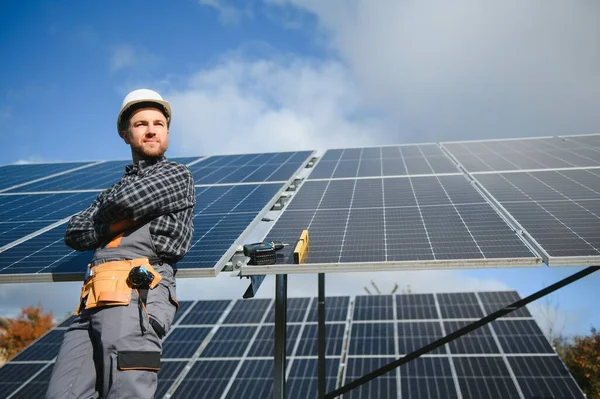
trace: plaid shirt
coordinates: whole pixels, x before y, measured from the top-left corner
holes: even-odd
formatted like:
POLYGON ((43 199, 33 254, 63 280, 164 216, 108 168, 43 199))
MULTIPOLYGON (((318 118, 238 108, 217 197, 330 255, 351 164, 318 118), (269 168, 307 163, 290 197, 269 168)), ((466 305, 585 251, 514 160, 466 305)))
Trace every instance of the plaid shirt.
POLYGON ((152 161, 140 160, 138 164, 127 165, 125 174, 120 181, 101 193, 89 208, 71 217, 65 233, 65 243, 71 248, 81 251, 94 250, 104 246, 115 235, 109 231, 111 224, 123 220, 130 219, 144 223, 150 219, 149 228, 158 256, 167 263, 173 264, 182 259, 189 249, 194 229, 192 220, 195 201, 195 191, 193 178, 188 168, 181 164, 168 161, 164 156, 152 161))

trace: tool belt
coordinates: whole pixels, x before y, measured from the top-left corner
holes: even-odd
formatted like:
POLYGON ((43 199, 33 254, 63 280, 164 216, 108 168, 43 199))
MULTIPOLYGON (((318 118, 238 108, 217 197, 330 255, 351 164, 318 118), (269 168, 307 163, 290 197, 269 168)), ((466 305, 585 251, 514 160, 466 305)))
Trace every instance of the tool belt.
POLYGON ((148 258, 137 258, 139 259, 106 262, 93 267, 89 265, 90 269, 90 277, 86 279, 82 287, 79 305, 75 311, 75 315, 78 315, 82 307, 89 309, 104 306, 127 305, 130 303, 133 289, 128 280, 130 271, 137 266, 144 266, 154 277, 148 289, 153 289, 161 281, 162 277, 150 264, 148 258))

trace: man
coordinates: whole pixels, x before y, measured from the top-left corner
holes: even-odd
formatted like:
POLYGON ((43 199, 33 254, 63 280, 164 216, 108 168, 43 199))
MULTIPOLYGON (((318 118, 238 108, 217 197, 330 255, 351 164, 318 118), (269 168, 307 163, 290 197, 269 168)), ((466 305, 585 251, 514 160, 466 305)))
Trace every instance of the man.
POLYGON ((160 367, 162 339, 169 330, 177 308, 175 274, 174 266, 189 250, 193 229, 192 217, 195 200, 195 193, 192 175, 184 165, 167 161, 164 154, 168 147, 168 137, 171 118, 171 107, 156 91, 141 89, 129 93, 124 99, 117 121, 119 135, 131 148, 133 164, 126 167, 126 173, 119 182, 100 194, 89 208, 72 217, 65 233, 65 244, 79 251, 95 250, 94 255, 88 269, 75 319, 65 335, 51 378, 46 398, 87 398, 99 396, 103 398, 153 398, 157 385, 157 372, 160 367))

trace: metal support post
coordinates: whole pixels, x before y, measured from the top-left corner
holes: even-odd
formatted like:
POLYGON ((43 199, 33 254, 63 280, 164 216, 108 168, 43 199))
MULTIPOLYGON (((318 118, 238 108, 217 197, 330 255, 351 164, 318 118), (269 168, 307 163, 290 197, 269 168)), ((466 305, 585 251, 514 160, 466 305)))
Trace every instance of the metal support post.
POLYGON ((326 318, 325 309, 325 273, 319 273, 318 276, 318 399, 324 399, 326 394, 326 360, 325 356, 326 352, 326 326, 325 322, 326 318))
POLYGON ((275 343, 274 354, 274 380, 273 395, 274 399, 285 399, 286 395, 286 382, 285 378, 286 370, 286 338, 287 308, 287 274, 277 274, 275 277, 275 320, 274 339, 275 343))

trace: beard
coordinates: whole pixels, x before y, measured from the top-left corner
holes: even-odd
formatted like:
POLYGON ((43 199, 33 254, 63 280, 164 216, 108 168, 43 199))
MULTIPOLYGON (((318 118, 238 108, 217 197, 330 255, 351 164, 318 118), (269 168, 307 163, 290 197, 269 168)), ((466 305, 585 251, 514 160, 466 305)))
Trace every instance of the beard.
POLYGON ((148 159, 157 158, 163 156, 166 151, 168 147, 168 143, 161 141, 161 142, 150 145, 147 143, 142 143, 134 145, 132 143, 131 148, 133 153, 136 154, 139 159, 148 159))

